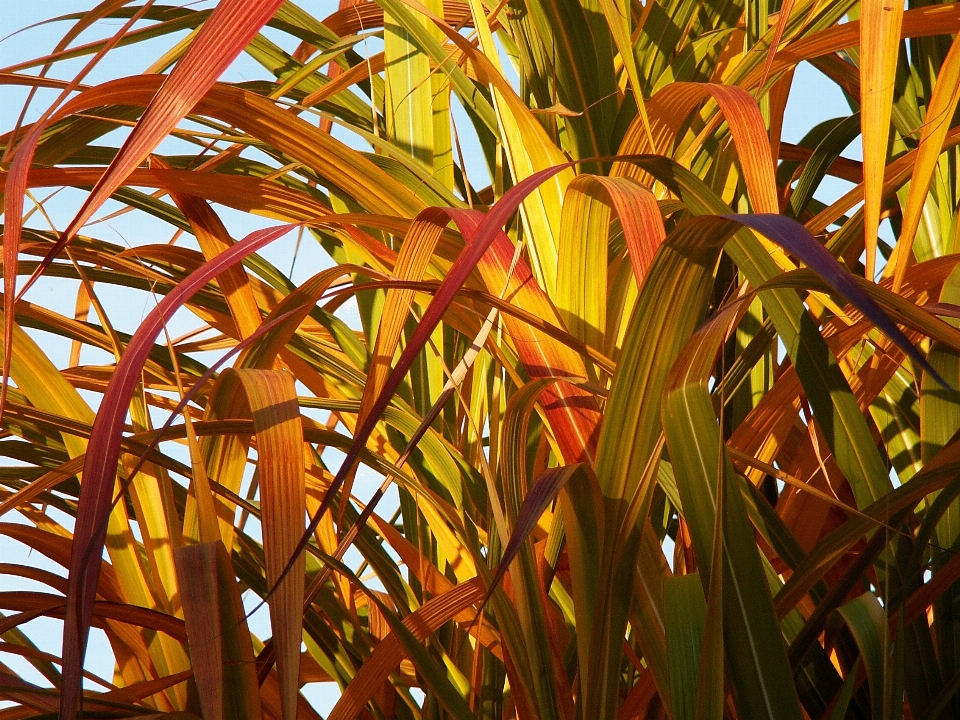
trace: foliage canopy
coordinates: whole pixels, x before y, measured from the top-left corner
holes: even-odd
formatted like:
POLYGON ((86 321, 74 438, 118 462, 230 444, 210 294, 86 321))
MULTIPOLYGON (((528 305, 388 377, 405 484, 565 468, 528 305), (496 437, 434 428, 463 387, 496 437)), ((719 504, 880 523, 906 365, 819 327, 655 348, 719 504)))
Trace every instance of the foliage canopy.
POLYGON ((957 144, 960 140, 960 5, 919 0, 632 0, 347 0, 324 18, 283 0, 222 0, 213 6, 105 0, 87 12, 56 19, 67 31, 53 53, 0 70, 0 82, 32 91, 17 126, 3 129, 3 395, 0 401, 0 535, 48 558, 62 573, 22 563, 0 564, 0 720, 40 717, 319 718, 299 690, 306 682, 335 682, 343 692, 329 718, 746 719, 960 717, 960 295, 957 144), (810 62, 845 94, 851 113, 817 125, 795 146, 780 136, 799 63, 810 62), (168 42, 147 73, 87 84, 87 73, 133 42, 168 42), (272 244, 292 235, 329 259, 304 280, 267 259, 272 244), (169 243, 112 243, 101 221, 129 213, 166 228, 169 243), (113 676, 80 683, 89 627, 102 628, 117 660, 113 676), (44 654, 21 627, 39 615, 64 619, 61 655, 44 654), (133 333, 117 328, 118 297, 147 299, 152 310, 133 333), (243 594, 268 602, 272 637, 256 637, 245 621, 243 594), (262 80, 219 80, 242 52, 262 67, 262 80), (46 211, 60 188, 83 191, 65 224, 46 211), (270 227, 234 238, 229 210, 270 219, 270 227), (816 196, 828 176, 849 181, 851 190, 828 205, 816 196), (3 664, 8 654, 28 660, 45 681, 36 685, 3 664), (40 278, 76 311, 28 291, 40 278), (80 58, 83 71, 55 80, 62 63, 80 58), (841 155, 859 137, 863 162, 841 155), (71 348, 63 358, 48 350, 51 337, 71 348), (92 28, 106 32, 98 42, 76 41, 92 28), (374 495, 357 474, 383 482, 374 495))

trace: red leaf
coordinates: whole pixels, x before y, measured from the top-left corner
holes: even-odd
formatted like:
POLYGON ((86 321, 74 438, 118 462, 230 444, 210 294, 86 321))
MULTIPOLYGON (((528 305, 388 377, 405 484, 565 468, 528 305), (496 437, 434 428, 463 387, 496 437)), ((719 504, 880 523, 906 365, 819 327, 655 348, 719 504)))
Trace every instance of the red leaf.
POLYGON ((70 567, 63 641, 63 690, 61 704, 61 717, 74 718, 80 691, 80 676, 101 565, 108 517, 113 505, 113 488, 116 477, 123 427, 132 394, 141 376, 143 365, 166 321, 197 292, 220 273, 289 231, 293 226, 286 225, 254 232, 216 258, 208 262, 189 276, 167 295, 143 321, 117 365, 94 423, 84 464, 70 567))
POLYGON ((533 174, 514 186, 485 214, 478 211, 446 208, 427 208, 417 218, 445 224, 452 219, 461 230, 467 244, 450 269, 421 318, 414 333, 388 377, 370 412, 355 430, 353 442, 325 496, 278 581, 282 581, 306 546, 337 493, 354 467, 369 437, 415 359, 453 301, 456 294, 501 232, 502 228, 516 211, 529 193, 546 180, 577 163, 565 163, 533 174))
POLYGON ((30 287, 83 225, 190 111, 278 9, 284 0, 224 0, 218 4, 182 59, 166 79, 114 159, 91 192, 77 214, 26 283, 20 296, 30 287))

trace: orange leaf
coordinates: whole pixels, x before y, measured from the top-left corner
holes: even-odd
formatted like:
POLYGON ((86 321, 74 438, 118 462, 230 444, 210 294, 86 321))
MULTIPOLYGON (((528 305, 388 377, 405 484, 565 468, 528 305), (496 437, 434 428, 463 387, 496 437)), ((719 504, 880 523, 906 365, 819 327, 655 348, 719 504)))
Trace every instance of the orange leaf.
MULTIPOLYGON (((442 595, 457 587, 445 575, 408 540, 391 525, 374 513, 369 520, 420 582, 431 595, 442 595)), ((452 616, 459 622, 469 626, 469 632, 496 657, 502 659, 503 651, 498 634, 484 618, 475 618, 475 614, 468 609, 452 616)))
MULTIPOLYGON (((372 28, 383 27, 384 21, 384 10, 374 2, 360 2, 346 7, 342 3, 337 11, 328 16, 322 21, 325 27, 342 37, 367 31, 372 28)), ((453 0, 445 0, 444 5, 444 20, 452 26, 460 28, 473 26, 473 19, 467 4, 453 0)))
POLYGON ((865 204, 864 211, 866 262, 865 277, 871 281, 874 277, 878 232, 891 116, 903 10, 903 3, 896 0, 862 0, 860 26, 861 112, 865 204))
POLYGON ((639 286, 643 280, 656 252, 666 235, 660 210, 655 195, 648 189, 630 178, 608 177, 588 175, 580 175, 568 187, 568 195, 574 190, 590 193, 599 191, 601 195, 606 197, 616 211, 621 223, 635 277, 639 286))
POLYGON ((244 368, 227 370, 221 377, 211 403, 219 396, 229 398, 239 390, 245 394, 256 429, 266 581, 273 590, 268 600, 279 676, 283 720, 296 720, 297 710, 305 569, 305 556, 301 553, 294 559, 289 572, 285 572, 303 533, 306 511, 302 424, 293 376, 284 371, 244 368))
POLYGON ((783 0, 780 10, 775 32, 771 42, 760 83, 761 88, 765 84, 766 80, 769 76, 770 71, 785 28, 787 24, 794 5, 794 0, 783 0))
MULTIPOLYGON (((391 370, 391 364, 400 341, 402 330, 410 311, 415 294, 415 290, 392 288, 387 291, 380 320, 374 349, 357 419, 357 424, 362 425, 373 408, 391 370)), ((421 280, 434 254, 434 250, 449 219, 441 210, 427 209, 411 224, 397 258, 393 273, 400 280, 421 280)), ((351 484, 349 478, 342 491, 349 496, 351 484)))
POLYGON ((92 430, 85 461, 71 556, 62 656, 64 672, 61 711, 65 717, 74 717, 80 697, 80 677, 88 632, 102 564, 102 551, 106 537, 107 521, 113 505, 113 492, 125 418, 134 387, 141 379, 144 364, 167 318, 226 267, 239 261, 287 232, 291 228, 282 226, 255 232, 188 276, 148 314, 132 338, 112 375, 92 430))
MULTIPOLYGON (((600 411, 594 394, 562 380, 545 388, 542 394, 542 403, 565 463, 592 461, 595 455, 600 423, 600 411)), ((515 258, 516 247, 504 233, 499 233, 487 252, 480 260, 477 267, 490 293, 499 295, 503 288, 513 304, 559 328, 563 327, 555 307, 537 283, 527 263, 521 258, 515 258)), ((547 377, 568 378, 586 378, 587 374, 582 357, 568 346, 528 324, 505 313, 504 324, 530 379, 547 377)))
MULTIPOLYGON (((864 185, 860 184, 849 191, 836 201, 808 221, 806 225, 812 233, 819 233, 864 199, 864 185)), ((887 165, 883 179, 884 183, 882 190, 883 195, 894 192, 907 181, 914 169, 919 147, 901 155, 887 165)), ((947 132, 942 144, 942 151, 960 144, 960 128, 953 128, 947 132)))
MULTIPOLYGON (((769 69, 769 74, 777 74, 806 60, 834 53, 858 45, 860 38, 861 20, 835 25, 792 43, 776 54, 774 61, 769 69)), ((903 12, 899 35, 903 38, 925 37, 948 34, 956 34, 960 29, 960 3, 947 3, 916 8, 903 12)), ((764 72, 764 67, 755 67, 742 80, 736 81, 741 87, 750 88, 757 86, 764 72)))
MULTIPOLYGON (((153 3, 145 3, 139 10, 96 54, 62 91, 58 98, 34 125, 15 153, 10 168, 12 182, 4 197, 4 207, 5 225, 3 258, 4 262, 4 292, 3 365, 0 392, 0 418, 5 404, 12 351, 12 346, 19 247, 22 234, 23 210, 23 198, 26 191, 27 175, 43 132, 54 120, 54 109, 78 87, 82 80, 107 52, 114 47, 127 32, 147 11, 153 3)), ((15 137, 11 136, 7 142, 8 150, 14 145, 15 137)))
POLYGON ((901 230, 896 249, 896 268, 894 276, 893 291, 898 292, 902 283, 933 175, 960 96, 960 35, 954 40, 948 53, 941 66, 921 131, 921 136, 906 205, 904 209, 901 230))
MULTIPOLYGON (((618 154, 623 155, 652 152, 669 156, 679 131, 697 106, 710 96, 716 101, 729 125, 754 213, 779 213, 774 167, 766 127, 755 99, 742 88, 711 83, 677 82, 666 86, 656 93, 647 104, 656 146, 651 149, 639 122, 635 119, 621 144, 618 154)), ((615 165, 614 175, 626 173, 618 173, 615 165)))
MULTIPOLYGON (((210 206, 199 197, 181 192, 172 191, 171 196, 190 223, 205 258, 210 260, 233 245, 233 241, 219 217, 210 206)), ((226 269, 217 278, 237 326, 239 339, 249 337, 261 325, 261 315, 246 274, 242 267, 234 265, 226 269)), ((149 164, 165 167, 165 163, 154 157, 149 164)), ((217 180, 210 178, 214 185, 217 180)))
MULTIPOLYGON (((376 648, 359 669, 329 716, 327 720, 348 720, 357 717, 377 691, 406 656, 401 642, 394 633, 390 633, 376 648)), ((485 592, 479 578, 474 578, 425 603, 416 611, 405 618, 403 623, 420 641, 424 640, 446 622, 462 611, 483 599, 485 592)))
MULTIPOLYGON (((127 181, 130 186, 153 187, 170 191, 174 190, 239 210, 287 221, 311 220, 330 214, 330 209, 311 196, 259 178, 221 173, 138 168, 129 174, 127 181)), ((28 187, 53 187, 60 186, 91 187, 100 175, 99 168, 33 168, 28 177, 28 187)), ((10 178, 8 173, 0 172, 0 183, 7 183, 10 178)))
POLYGON ((215 8, 186 53, 150 101, 143 115, 80 209, 44 260, 30 278, 21 293, 25 292, 62 249, 96 211, 126 180, 129 175, 192 109, 282 4, 283 0, 222 0, 215 8))

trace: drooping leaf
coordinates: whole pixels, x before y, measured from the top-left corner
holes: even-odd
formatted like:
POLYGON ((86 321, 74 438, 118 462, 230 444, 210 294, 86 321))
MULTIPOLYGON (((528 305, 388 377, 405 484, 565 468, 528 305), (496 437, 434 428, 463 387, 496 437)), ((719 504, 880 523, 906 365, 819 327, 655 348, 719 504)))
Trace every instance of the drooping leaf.
POLYGON ((946 387, 947 383, 937 374, 892 321, 855 283, 849 275, 829 252, 818 243, 805 227, 785 216, 756 214, 728 216, 762 233, 805 262, 824 280, 853 304, 907 354, 946 387))
POLYGON ((285 573, 287 562, 302 534, 306 511, 303 442, 303 431, 293 376, 283 371, 240 368, 225 373, 216 392, 227 397, 241 390, 245 395, 257 436, 258 463, 266 579, 273 590, 269 602, 273 638, 276 649, 283 718, 291 720, 297 716, 297 696, 299 688, 300 648, 302 640, 302 613, 305 561, 303 555, 296 559, 291 570, 285 573))
POLYGON ((104 412, 97 413, 83 471, 84 483, 77 509, 77 527, 71 559, 63 646, 64 692, 62 696, 62 711, 71 716, 78 700, 79 681, 101 562, 101 555, 106 533, 106 521, 112 507, 121 435, 131 394, 140 377, 144 360, 165 323, 175 310, 221 271, 288 232, 289 225, 255 232, 194 273, 161 301, 145 320, 127 348, 111 380, 103 401, 104 412))

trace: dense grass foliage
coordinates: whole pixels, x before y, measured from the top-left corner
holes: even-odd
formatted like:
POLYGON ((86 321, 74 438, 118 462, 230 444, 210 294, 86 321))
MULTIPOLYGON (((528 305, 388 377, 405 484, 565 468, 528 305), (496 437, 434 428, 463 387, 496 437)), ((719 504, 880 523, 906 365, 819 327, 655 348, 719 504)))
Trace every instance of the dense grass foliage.
POLYGON ((586 720, 960 718, 960 221, 960 114, 960 4, 914 0, 598 0, 345 0, 316 17, 317 4, 262 0, 168 4, 107 0, 52 25, 64 37, 53 53, 0 70, 0 83, 31 90, 22 117, 0 137, 4 194, 0 542, 25 546, 44 560, 0 563, 0 720, 47 717, 311 720, 320 716, 300 689, 311 682, 340 688, 331 718, 586 720), (811 63, 846 96, 851 112, 817 125, 796 145, 780 138, 798 64, 811 63), (108 640, 116 661, 112 677, 82 676, 91 627, 108 640), (63 630, 59 654, 40 651, 29 622, 42 616, 63 630), (145 74, 128 76, 117 58, 136 42, 157 56, 145 74), (269 637, 256 633, 244 613, 263 599, 269 608, 269 637), (274 248, 294 240, 310 266, 282 267, 274 248), (822 187, 835 176, 851 190, 828 205, 822 187), (136 227, 149 228, 118 241, 110 222, 136 227), (857 140, 863 162, 840 155, 857 140), (130 327, 130 307, 149 311, 130 327))

